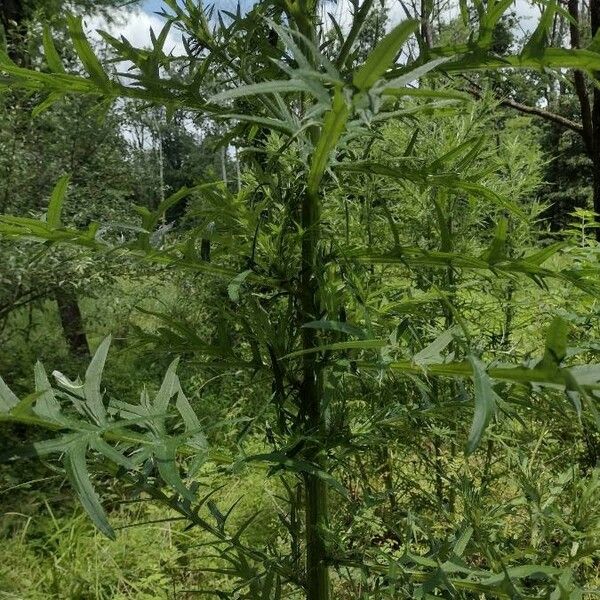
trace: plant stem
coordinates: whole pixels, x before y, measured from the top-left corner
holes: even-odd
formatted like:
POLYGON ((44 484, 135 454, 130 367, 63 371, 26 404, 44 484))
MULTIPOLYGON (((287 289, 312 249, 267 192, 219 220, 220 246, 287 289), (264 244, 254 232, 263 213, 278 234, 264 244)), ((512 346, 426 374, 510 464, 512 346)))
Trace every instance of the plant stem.
MULTIPOLYGON (((306 558, 307 600, 329 600, 329 576, 324 535, 327 526, 328 512, 327 488, 325 482, 314 474, 305 473, 306 558)), ((302 224, 304 233, 302 241, 302 265, 300 298, 301 304, 301 317, 306 320, 318 319, 318 281, 316 267, 318 252, 320 209, 320 199, 315 195, 307 192, 304 196, 302 207, 302 224)), ((302 410, 306 417, 307 433, 310 438, 320 438, 324 432, 324 427, 322 411, 323 387, 322 374, 314 352, 303 357, 303 378, 300 394, 302 410)), ((321 470, 327 470, 317 442, 307 449, 307 458, 321 470)), ((309 328, 302 328, 302 345, 305 350, 315 348, 318 344, 316 330, 309 328)))
MULTIPOLYGON (((328 521, 328 492, 326 483, 314 474, 304 473, 305 490, 306 590, 306 600, 330 600, 329 570, 325 539, 328 521)), ((320 318, 319 297, 318 258, 320 235, 320 220, 321 200, 318 192, 307 190, 302 196, 301 217, 302 227, 300 289, 298 294, 300 307, 298 329, 303 323, 320 318)), ((307 438, 312 439, 306 450, 306 459, 322 471, 327 471, 326 461, 321 451, 320 442, 325 432, 323 413, 323 383, 321 366, 318 362, 318 353, 310 353, 303 356, 302 381, 300 389, 301 414, 305 416, 307 438)), ((289 15, 301 33, 309 40, 316 41, 316 24, 317 0, 300 0, 295 6, 289 5, 289 15)), ((316 329, 302 328, 302 346, 305 351, 319 346, 316 329)), ((315 147, 319 136, 319 128, 312 128, 310 134, 315 147)), ((315 61, 312 52, 306 47, 306 55, 310 62, 315 61)))

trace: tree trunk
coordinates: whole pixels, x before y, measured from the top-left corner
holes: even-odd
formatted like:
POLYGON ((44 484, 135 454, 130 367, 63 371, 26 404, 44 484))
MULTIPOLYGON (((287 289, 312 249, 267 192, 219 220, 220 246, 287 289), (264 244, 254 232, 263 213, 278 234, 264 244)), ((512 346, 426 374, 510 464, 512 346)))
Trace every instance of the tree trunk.
MULTIPOLYGON (((574 70, 574 83, 580 106, 582 121, 582 135, 587 152, 593 162, 593 210, 600 215, 600 91, 597 86, 594 86, 592 101, 590 103, 590 94, 588 93, 583 72, 574 70)), ((570 27, 571 47, 580 48, 580 27, 579 0, 568 0, 568 9, 572 20, 570 27)), ((592 39, 600 28, 600 0, 590 0, 590 22, 592 39)), ((595 228, 596 239, 600 242, 600 228, 595 228)), ((593 77, 597 79, 600 73, 596 72, 593 77)))
MULTIPOLYGON (((582 135, 587 151, 591 157, 593 150, 593 136, 592 111, 586 85, 585 76, 584 72, 578 69, 574 69, 574 84, 576 93, 579 101, 582 124, 582 135)), ((572 19, 569 24, 570 38, 572 48, 580 48, 581 44, 579 26, 580 28, 579 0, 568 0, 568 10, 572 19)))
MULTIPOLYGON (((600 90, 594 85, 592 115, 592 142, 593 180, 593 206, 596 213, 600 214, 600 90)), ((592 37, 596 36, 600 28, 600 0, 590 0, 590 9, 591 29, 592 37)), ((600 228, 595 228, 596 239, 600 242, 600 228)), ((596 72, 593 76, 597 79, 600 73, 596 72)))
POLYGON ((63 290, 57 290, 55 294, 60 319, 68 346, 71 353, 78 358, 89 359, 90 355, 81 311, 74 293, 63 290))
POLYGON ((422 42, 427 49, 431 48, 433 45, 433 39, 431 18, 432 8, 432 0, 421 0, 420 15, 420 30, 422 42))

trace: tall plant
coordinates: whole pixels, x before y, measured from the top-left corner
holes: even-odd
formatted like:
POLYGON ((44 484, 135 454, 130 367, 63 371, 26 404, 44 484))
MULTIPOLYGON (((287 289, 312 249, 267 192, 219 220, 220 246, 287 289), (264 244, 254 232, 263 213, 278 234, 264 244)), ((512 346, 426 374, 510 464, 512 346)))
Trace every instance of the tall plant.
MULTIPOLYGON (((72 42, 86 73, 66 73, 48 30, 44 38, 48 72, 17 67, 5 54, 1 57, 2 87, 30 90, 48 104, 70 94, 90 94, 105 106, 119 98, 131 98, 177 110, 200 113, 228 126, 230 138, 246 149, 245 169, 249 187, 236 196, 223 185, 208 183, 174 193, 154 211, 141 210, 142 230, 118 246, 93 222, 84 232, 61 225, 64 185, 56 186, 44 221, 12 216, 0 217, 0 231, 4 236, 80 246, 97 253, 120 251, 149 262, 226 279, 231 300, 237 305, 229 326, 236 336, 204 343, 188 331, 182 334, 197 351, 220 365, 270 374, 271 452, 239 458, 239 462, 266 462, 288 490, 290 518, 286 520, 291 549, 248 547, 243 536, 247 524, 233 532, 209 493, 201 497, 196 477, 210 453, 203 425, 184 393, 172 363, 156 396, 143 390, 139 404, 104 399, 100 381, 110 342, 101 343, 81 382, 55 372, 56 386, 52 386, 41 364, 35 370, 36 392, 21 400, 0 382, 1 420, 40 426, 59 433, 20 452, 62 455, 65 470, 84 507, 103 534, 115 535, 92 485, 88 464, 110 473, 161 502, 213 537, 215 547, 248 598, 281 598, 285 592, 303 593, 308 600, 329 600, 332 572, 345 568, 380 578, 389 590, 407 580, 422 597, 439 588, 456 597, 485 593, 505 597, 524 592, 525 580, 533 574, 558 592, 568 585, 555 566, 520 564, 487 569, 464 563, 460 557, 468 538, 459 540, 444 564, 388 556, 373 562, 357 557, 333 538, 328 504, 343 502, 349 493, 334 476, 342 460, 360 451, 344 414, 346 381, 393 374, 417 385, 422 378, 473 380, 474 412, 465 446, 467 455, 476 451, 495 412, 521 386, 566 391, 585 423, 597 421, 595 392, 600 388, 599 368, 566 366, 567 326, 559 317, 549 324, 545 350, 540 360, 508 364, 483 356, 447 290, 437 288, 445 320, 454 326, 414 354, 403 341, 404 325, 385 332, 363 310, 369 289, 395 268, 399 280, 440 269, 449 274, 443 285, 451 286, 453 270, 483 273, 514 280, 525 275, 542 287, 552 280, 597 295, 597 271, 569 265, 559 270, 544 266, 564 245, 507 253, 507 217, 528 218, 519 206, 482 183, 486 174, 463 170, 481 151, 476 139, 465 141, 437 159, 413 154, 415 136, 400 159, 390 162, 371 150, 383 124, 396 119, 410 127, 416 117, 437 111, 459 110, 466 97, 439 84, 450 75, 478 69, 532 68, 600 70, 600 54, 594 49, 546 48, 546 16, 520 54, 497 56, 492 49, 494 28, 511 3, 506 0, 477 4, 479 30, 461 47, 421 47, 419 57, 408 64, 399 59, 420 24, 410 19, 395 26, 357 68, 352 52, 373 2, 353 5, 352 21, 347 31, 333 24, 339 49, 333 59, 327 58, 319 6, 315 0, 260 1, 247 13, 210 14, 190 0, 166 0, 165 29, 152 37, 153 49, 143 50, 103 33, 118 59, 134 65, 127 73, 109 73, 95 55, 77 18, 69 20, 72 42), (389 236, 350 239, 338 225, 348 221, 353 180, 357 178, 404 181, 433 192, 431 214, 438 226, 438 249, 401 243, 402 215, 391 215, 389 236), (484 200, 498 217, 494 238, 485 253, 471 256, 454 250, 444 197, 484 200), (211 253, 202 252, 208 231, 204 223, 180 236, 166 237, 160 223, 166 211, 190 195, 212 209, 211 253), (168 32, 174 26, 184 34, 186 56, 174 57, 163 52, 168 32), (295 475, 301 484, 299 494, 288 480, 295 475), (303 533, 303 560, 299 555, 300 528, 303 533)), ((407 303, 392 314, 407 314, 414 325, 421 317, 407 303)))

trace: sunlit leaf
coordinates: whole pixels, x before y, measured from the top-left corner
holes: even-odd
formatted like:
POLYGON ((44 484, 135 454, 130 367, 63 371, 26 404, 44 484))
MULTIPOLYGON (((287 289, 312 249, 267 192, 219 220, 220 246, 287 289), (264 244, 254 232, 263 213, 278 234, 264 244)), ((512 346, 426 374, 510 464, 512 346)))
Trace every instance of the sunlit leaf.
POLYGON ((14 394, 6 384, 0 376, 0 413, 7 413, 16 406, 18 405, 19 401, 18 397, 14 394))
POLYGON ((102 397, 101 386, 102 375, 109 348, 111 343, 111 336, 107 336, 102 342, 97 349, 86 371, 84 384, 85 404, 86 408, 91 416, 97 424, 102 425, 106 423, 106 411, 102 397))
POLYGON ((367 90, 373 86, 393 63, 402 47, 418 26, 418 21, 412 20, 408 20, 400 23, 378 43, 365 62, 355 73, 353 77, 353 85, 360 90, 367 90))
POLYGON ((348 117, 349 111, 344 95, 343 90, 338 88, 334 95, 331 109, 325 116, 322 129, 312 157, 310 168, 308 175, 308 190, 310 194, 316 194, 331 155, 344 131, 348 117))

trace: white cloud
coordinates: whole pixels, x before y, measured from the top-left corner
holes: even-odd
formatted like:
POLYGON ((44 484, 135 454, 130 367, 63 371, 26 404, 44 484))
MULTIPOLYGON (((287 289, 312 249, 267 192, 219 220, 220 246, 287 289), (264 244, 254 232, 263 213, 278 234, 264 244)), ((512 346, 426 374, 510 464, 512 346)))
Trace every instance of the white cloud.
MULTIPOLYGON (((103 17, 97 16, 86 20, 86 31, 92 40, 102 41, 96 30, 103 30, 117 38, 124 36, 134 47, 151 48, 150 29, 152 29, 157 37, 164 25, 164 20, 157 15, 146 12, 140 9, 132 10, 121 9, 115 12, 112 22, 108 23, 103 17)), ((164 48, 165 53, 177 55, 185 54, 181 36, 176 30, 170 29, 164 48)))
MULTIPOLYGON (((523 33, 530 33, 538 23, 540 14, 540 5, 530 0, 514 0, 510 9, 520 18, 520 28, 523 33)), ((322 13, 321 18, 328 26, 330 22, 327 13, 331 13, 343 29, 348 30, 351 24, 352 3, 348 0, 338 0, 324 3, 321 7, 322 13)), ((402 5, 403 0, 385 0, 389 18, 388 27, 391 28, 408 17, 402 5)), ((460 16, 459 4, 457 0, 441 3, 442 19, 447 22, 460 16)), ((408 10, 412 10, 411 3, 404 0, 408 10)))

